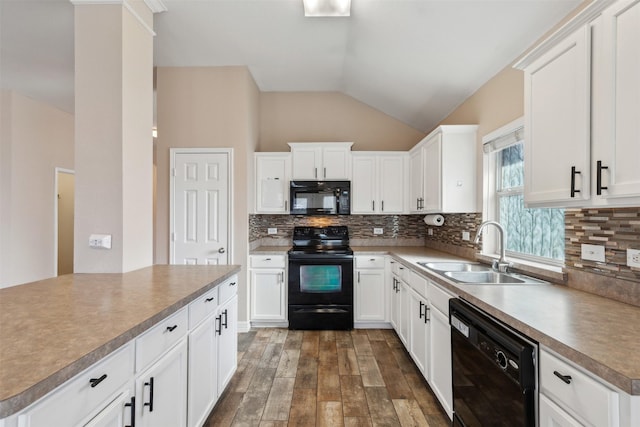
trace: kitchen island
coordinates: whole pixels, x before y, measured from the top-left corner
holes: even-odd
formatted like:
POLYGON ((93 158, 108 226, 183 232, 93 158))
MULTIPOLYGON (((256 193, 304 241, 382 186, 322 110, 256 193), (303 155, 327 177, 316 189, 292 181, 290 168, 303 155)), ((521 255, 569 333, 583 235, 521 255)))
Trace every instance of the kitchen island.
POLYGON ((90 274, 73 274, 12 287, 0 290, 0 419, 16 413, 129 342, 168 316, 184 307, 238 272, 241 268, 235 265, 213 266, 157 265, 126 273, 90 274))

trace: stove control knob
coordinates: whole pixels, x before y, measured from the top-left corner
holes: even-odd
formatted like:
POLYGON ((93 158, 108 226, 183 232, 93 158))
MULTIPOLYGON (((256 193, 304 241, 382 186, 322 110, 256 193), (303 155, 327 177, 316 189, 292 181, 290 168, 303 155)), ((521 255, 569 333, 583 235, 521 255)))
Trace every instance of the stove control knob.
POLYGON ((507 358, 504 353, 500 350, 499 349, 496 353, 496 363, 504 370, 508 369, 507 368, 507 364, 508 364, 507 358))

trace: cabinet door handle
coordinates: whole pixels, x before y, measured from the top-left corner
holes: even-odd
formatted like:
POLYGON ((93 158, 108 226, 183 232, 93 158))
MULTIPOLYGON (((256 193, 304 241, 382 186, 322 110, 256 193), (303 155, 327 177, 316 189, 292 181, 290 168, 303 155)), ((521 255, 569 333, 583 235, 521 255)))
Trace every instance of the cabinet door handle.
POLYGON ((166 331, 171 332, 173 332, 178 326, 179 325, 175 325, 171 326, 167 326, 166 328, 166 331))
POLYGON ((323 178, 326 178, 327 174, 326 171, 326 167, 324 167, 323 170, 323 178))
POLYGON ((372 211, 375 211, 375 202, 376 201, 372 200, 372 211))
POLYGON ((382 199, 381 204, 381 211, 384 212, 384 202, 382 199))
POLYGON ((423 315, 426 316, 426 312, 424 315, 423 313, 423 309, 422 309, 425 304, 421 301, 419 301, 419 319, 423 317, 423 315))
POLYGON ((581 174, 581 172, 576 170, 576 166, 572 166, 571 169, 571 183, 570 194, 571 198, 574 198, 576 193, 580 193, 582 191, 580 190, 576 190, 575 185, 575 178, 576 174, 581 174))
POLYGON ((417 198, 416 201, 416 210, 419 210, 420 209, 420 205, 419 204, 420 198, 417 198))
POLYGON ((318 167, 314 168, 314 176, 317 180, 318 173, 317 175, 317 168, 318 167))
POLYGON ((216 334, 221 335, 221 323, 222 315, 220 315, 215 318, 216 327, 215 325, 215 333, 218 333, 216 334))
POLYGON ((149 382, 145 382, 143 386, 149 386, 149 402, 144 403, 142 407, 148 406, 149 408, 149 412, 153 412, 154 389, 154 377, 150 377, 149 382))
POLYGON ((94 388, 104 380, 107 378, 107 374, 104 374, 98 378, 91 378, 89 381, 91 387, 94 388))
POLYGON ((358 271, 357 278, 357 282, 360 283, 360 273, 362 272, 358 271))
POLYGON ((265 261, 270 261, 273 259, 269 258, 265 258, 265 261))
POLYGON ((236 282, 232 282, 228 285, 231 286, 235 286, 236 284, 236 282))
POLYGON ((229 310, 225 309, 222 314, 224 315, 224 322, 221 322, 221 328, 220 328, 221 330, 223 325, 226 330, 228 328, 228 324, 227 324, 228 319, 227 317, 228 311, 229 310))
POLYGON ((569 384, 571 383, 572 377, 569 375, 564 375, 558 372, 559 371, 553 371, 554 375, 563 381, 564 383, 569 384))
POLYGON ((424 322, 425 324, 429 322, 430 321, 430 317, 429 315, 430 311, 430 307, 425 304, 425 313, 424 322))
POLYGON ((602 166, 602 161, 598 160, 597 162, 596 187, 596 191, 597 195, 601 195, 602 194, 602 190, 606 190, 609 188, 606 186, 602 186, 602 170, 605 170, 609 168, 606 166, 602 166))
POLYGON ((131 424, 123 427, 135 427, 135 396, 131 396, 130 403, 125 403, 124 406, 126 407, 130 407, 130 414, 131 424))
POLYGON ((289 201, 285 200, 284 205, 284 210, 287 211, 288 209, 288 202, 289 201))

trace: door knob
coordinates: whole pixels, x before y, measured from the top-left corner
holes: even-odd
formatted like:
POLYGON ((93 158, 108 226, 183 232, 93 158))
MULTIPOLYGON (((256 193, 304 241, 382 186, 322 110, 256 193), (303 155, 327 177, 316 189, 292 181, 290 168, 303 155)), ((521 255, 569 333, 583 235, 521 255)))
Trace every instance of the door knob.
POLYGON ((225 253, 225 248, 220 248, 219 247, 218 252, 221 254, 225 253))

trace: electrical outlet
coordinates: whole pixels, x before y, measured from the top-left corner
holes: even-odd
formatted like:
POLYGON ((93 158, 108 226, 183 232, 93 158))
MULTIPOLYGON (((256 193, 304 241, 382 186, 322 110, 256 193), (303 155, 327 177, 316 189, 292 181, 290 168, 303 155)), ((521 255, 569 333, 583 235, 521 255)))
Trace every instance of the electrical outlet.
POLYGON ((431 228, 428 229, 428 234, 429 236, 433 236, 433 229, 431 228))
POLYGON ((277 228, 268 228, 267 233, 268 231, 268 235, 272 235, 277 234, 277 228))
POLYGON ((636 268, 640 268, 640 250, 634 249, 627 249, 627 266, 636 268))
POLYGON ((373 230, 373 234, 376 235, 382 235, 384 231, 383 228, 374 228, 373 230))
POLYGON ((470 233, 467 231, 462 231, 462 240, 465 241, 469 241, 470 239, 470 233))
POLYGON ((605 262, 605 250, 604 246, 599 245, 581 244, 581 259, 594 261, 599 262, 605 262))
POLYGON ((91 234, 89 238, 89 247, 94 248, 107 249, 111 249, 111 235, 101 234, 91 234))

